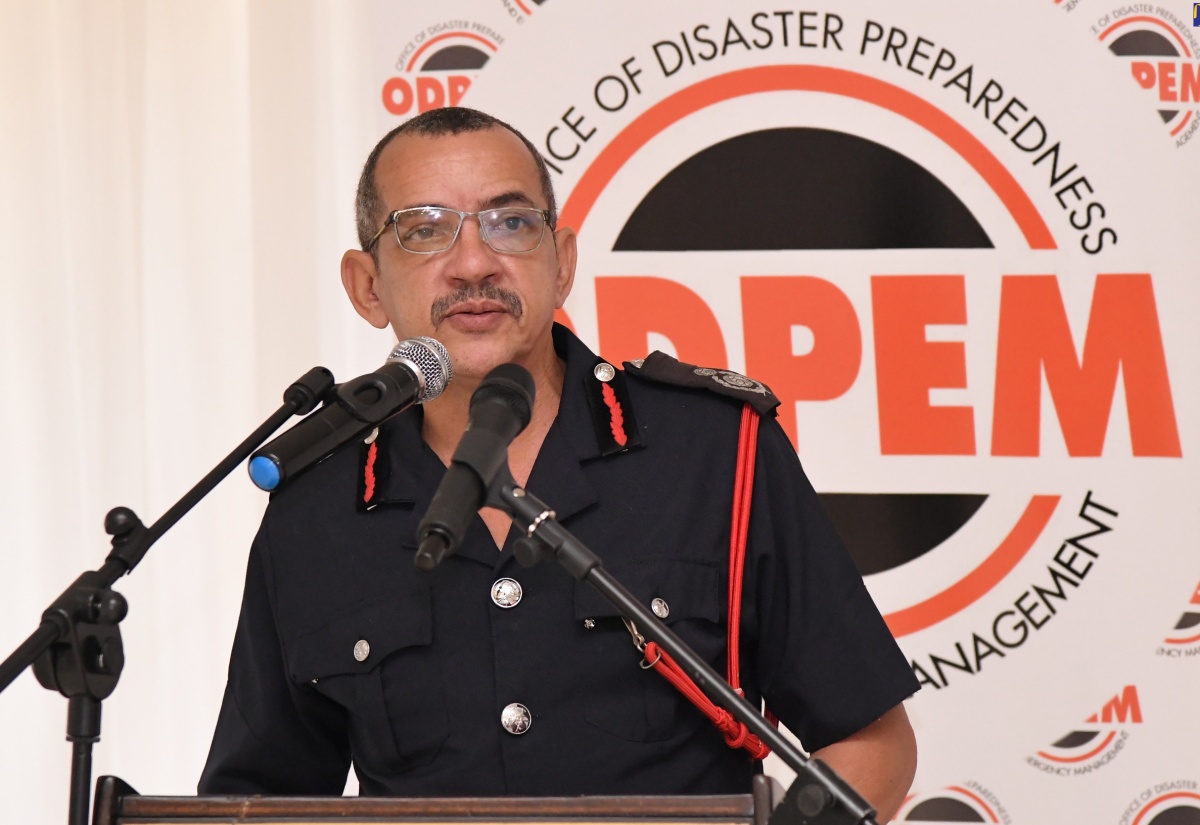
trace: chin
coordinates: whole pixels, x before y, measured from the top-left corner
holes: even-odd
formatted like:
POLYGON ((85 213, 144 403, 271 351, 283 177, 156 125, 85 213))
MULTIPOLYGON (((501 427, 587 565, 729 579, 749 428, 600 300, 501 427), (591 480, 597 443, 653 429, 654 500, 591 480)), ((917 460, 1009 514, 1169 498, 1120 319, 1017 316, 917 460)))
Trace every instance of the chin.
POLYGON ((449 349, 456 377, 481 379, 497 366, 519 360, 515 354, 506 350, 499 350, 494 346, 474 345, 469 342, 449 349))

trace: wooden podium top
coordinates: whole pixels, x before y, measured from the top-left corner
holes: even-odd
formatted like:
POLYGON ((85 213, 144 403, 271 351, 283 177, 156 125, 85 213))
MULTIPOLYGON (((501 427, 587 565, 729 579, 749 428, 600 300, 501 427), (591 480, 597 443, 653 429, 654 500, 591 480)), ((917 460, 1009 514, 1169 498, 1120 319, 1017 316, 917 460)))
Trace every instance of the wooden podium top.
POLYGON ((758 775, 751 794, 710 796, 514 797, 489 798, 243 797, 166 797, 142 796, 116 777, 101 777, 97 783, 93 825, 182 825, 186 823, 219 823, 257 825, 334 825, 380 825, 384 823, 436 823, 440 825, 479 825, 528 822, 540 825, 575 825, 592 822, 608 825, 639 825, 644 822, 677 825, 765 825, 775 802, 782 798, 782 788, 774 781, 758 775))

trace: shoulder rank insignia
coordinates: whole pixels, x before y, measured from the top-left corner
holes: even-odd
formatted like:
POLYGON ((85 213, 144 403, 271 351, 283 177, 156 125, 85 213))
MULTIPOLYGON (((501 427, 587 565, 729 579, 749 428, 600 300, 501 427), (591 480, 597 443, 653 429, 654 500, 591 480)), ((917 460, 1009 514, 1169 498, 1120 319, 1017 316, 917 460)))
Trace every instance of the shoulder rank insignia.
POLYGON ((735 398, 751 405, 760 415, 770 413, 780 404, 779 399, 763 383, 734 371, 701 367, 679 361, 660 351, 655 351, 645 358, 625 363, 626 369, 633 374, 666 384, 710 390, 720 394, 735 398))
POLYGON ((601 455, 609 455, 625 451, 642 444, 641 433, 636 420, 623 373, 601 358, 597 358, 592 371, 585 377, 586 393, 592 414, 601 455))

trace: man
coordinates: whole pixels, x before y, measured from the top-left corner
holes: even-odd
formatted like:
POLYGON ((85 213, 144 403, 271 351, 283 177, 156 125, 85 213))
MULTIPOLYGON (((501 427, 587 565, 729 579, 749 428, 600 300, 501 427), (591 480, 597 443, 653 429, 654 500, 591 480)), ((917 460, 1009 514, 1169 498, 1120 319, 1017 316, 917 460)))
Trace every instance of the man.
MULTIPOLYGON (((407 795, 540 795, 746 792, 758 764, 726 746, 720 734, 660 676, 645 670, 616 612, 552 565, 522 570, 512 558, 511 521, 499 511, 484 508, 457 553, 429 575, 414 570, 415 530, 467 424, 469 398, 487 371, 504 362, 522 364, 537 382, 533 419, 508 450, 513 477, 556 509, 561 520, 710 663, 723 670, 725 581, 741 401, 605 364, 552 318, 570 293, 577 259, 574 231, 557 225, 549 175, 532 145, 509 126, 470 109, 440 109, 423 114, 385 136, 368 159, 359 188, 358 227, 363 249, 345 252, 341 277, 354 308, 370 323, 404 338, 428 334, 446 345, 454 361, 455 379, 440 397, 389 420, 369 448, 343 450, 293 481, 273 499, 253 548, 225 700, 200 790, 205 793, 339 793, 352 760, 364 793, 407 795)), ((762 416, 740 627, 746 697, 766 701, 803 743, 859 789, 887 820, 902 801, 915 770, 915 742, 901 702, 918 688, 772 415, 762 416)))

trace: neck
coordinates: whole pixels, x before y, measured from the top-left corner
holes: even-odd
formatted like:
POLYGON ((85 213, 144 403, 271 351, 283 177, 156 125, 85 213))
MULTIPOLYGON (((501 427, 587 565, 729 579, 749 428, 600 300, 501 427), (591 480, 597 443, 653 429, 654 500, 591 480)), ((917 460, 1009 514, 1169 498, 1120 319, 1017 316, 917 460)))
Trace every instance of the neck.
MULTIPOLYGON (((545 436, 558 413, 565 373, 565 365, 550 346, 549 357, 536 364, 527 364, 535 382, 535 401, 530 423, 514 440, 509 450, 510 468, 516 481, 522 485, 526 482, 534 460, 545 436)), ((468 423, 470 398, 482 380, 482 376, 464 376, 462 381, 457 377, 438 398, 425 404, 422 436, 447 467, 468 423)))

